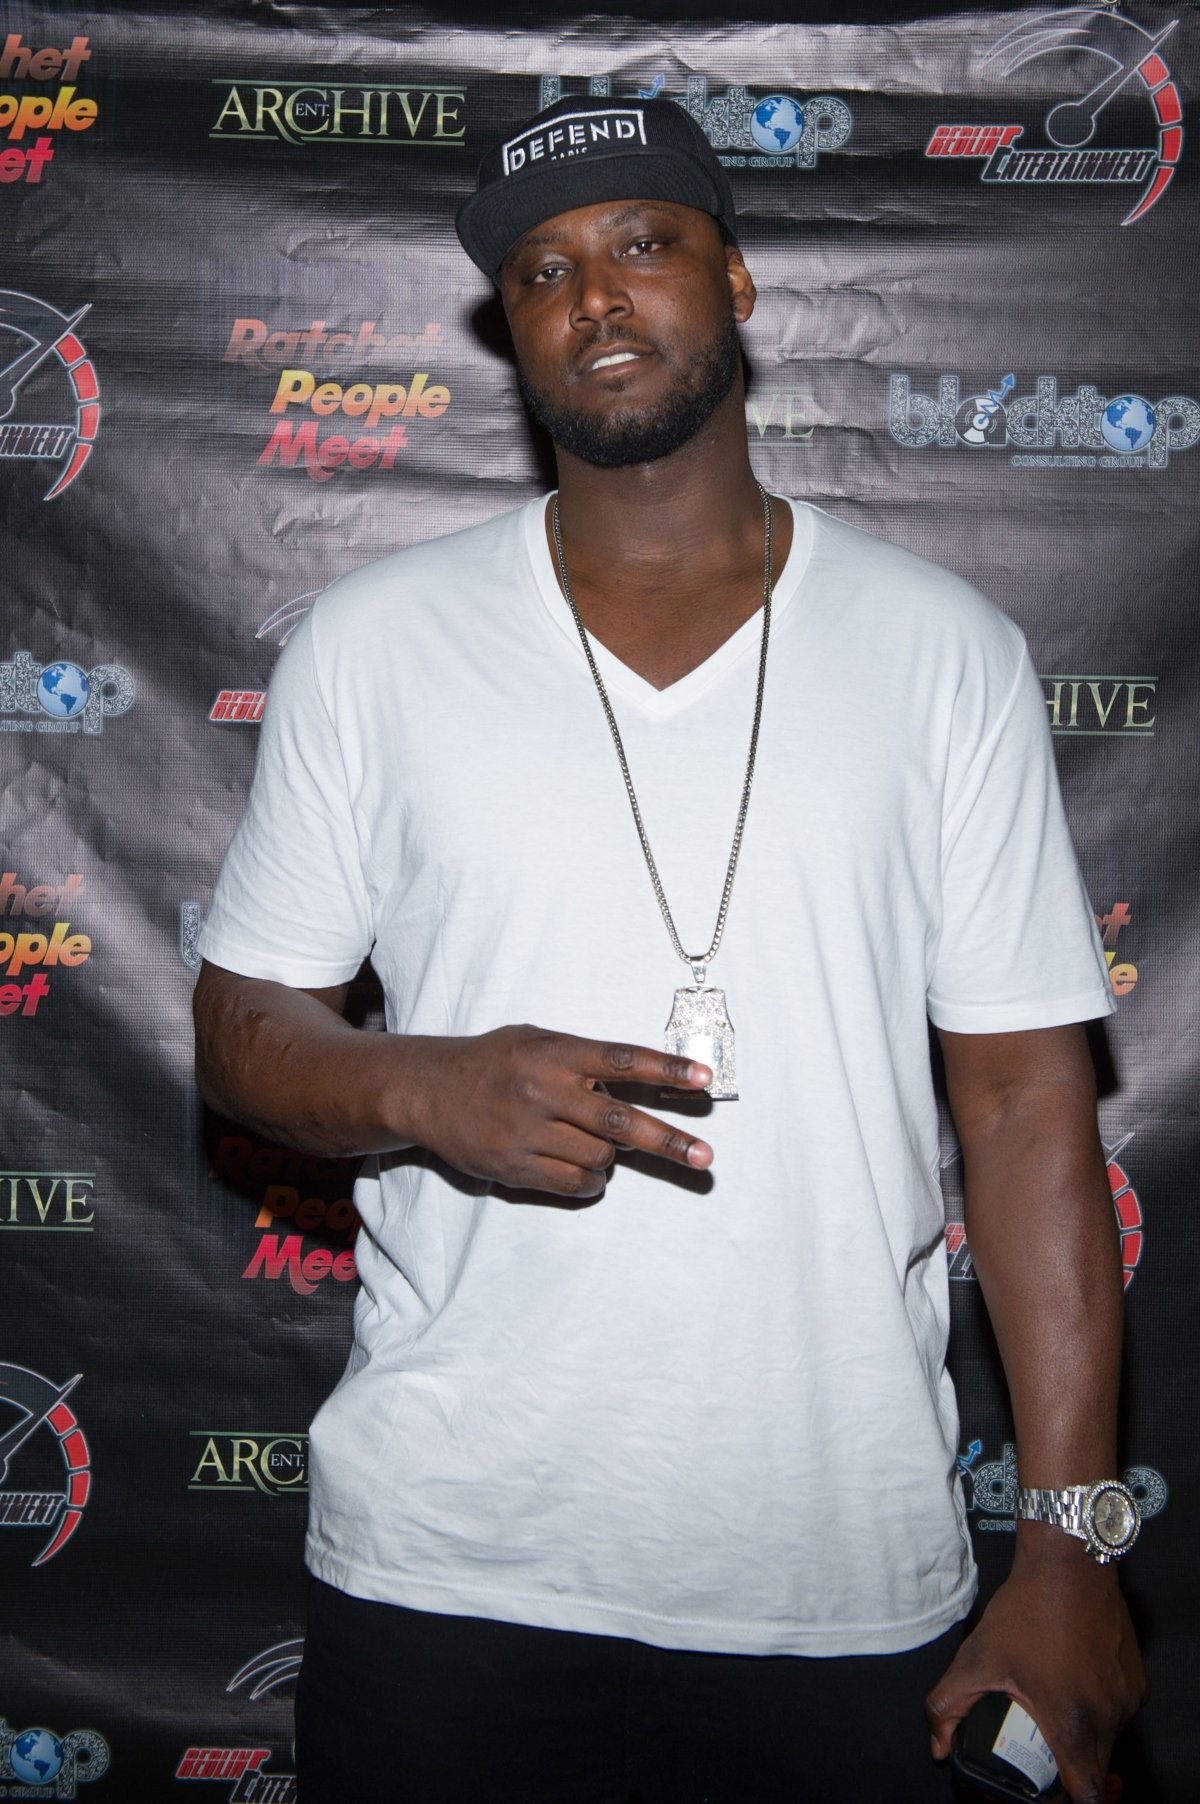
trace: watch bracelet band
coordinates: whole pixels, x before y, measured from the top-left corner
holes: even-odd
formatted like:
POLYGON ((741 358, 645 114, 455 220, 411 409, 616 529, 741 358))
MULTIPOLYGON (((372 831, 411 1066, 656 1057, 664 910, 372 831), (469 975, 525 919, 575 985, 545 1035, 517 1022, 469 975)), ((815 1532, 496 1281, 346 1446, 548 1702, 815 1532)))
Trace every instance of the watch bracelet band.
POLYGON ((1068 1533, 1086 1539, 1082 1521, 1082 1503, 1091 1486, 1074 1486, 1056 1490, 1022 1488, 1018 1490, 1015 1514, 1018 1520, 1032 1520, 1059 1527, 1068 1533))

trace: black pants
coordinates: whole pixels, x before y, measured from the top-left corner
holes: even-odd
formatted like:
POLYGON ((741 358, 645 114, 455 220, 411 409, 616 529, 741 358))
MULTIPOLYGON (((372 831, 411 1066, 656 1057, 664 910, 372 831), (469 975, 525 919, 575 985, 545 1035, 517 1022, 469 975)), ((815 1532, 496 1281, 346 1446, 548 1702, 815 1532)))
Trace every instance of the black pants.
POLYGON ((961 1637, 958 1628, 919 1649, 899 1655, 823 1659, 733 1656, 663 1650, 620 1639, 421 1612, 352 1598, 314 1580, 297 1702, 298 1804, 809 1804, 948 1804, 949 1778, 933 1766, 921 1701, 951 1660, 961 1637))

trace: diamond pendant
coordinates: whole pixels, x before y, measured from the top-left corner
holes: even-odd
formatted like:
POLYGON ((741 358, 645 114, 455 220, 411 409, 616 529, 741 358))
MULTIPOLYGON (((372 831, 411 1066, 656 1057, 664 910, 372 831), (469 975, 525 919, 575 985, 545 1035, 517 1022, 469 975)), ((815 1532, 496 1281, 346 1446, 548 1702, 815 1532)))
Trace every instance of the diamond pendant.
POLYGON ((715 1100, 737 1099, 738 1093, 736 1074, 734 1033, 728 1014, 724 989, 706 984, 704 967, 693 965, 697 983, 676 990, 665 1037, 665 1052, 709 1066, 713 1072, 713 1079, 705 1092, 715 1100))

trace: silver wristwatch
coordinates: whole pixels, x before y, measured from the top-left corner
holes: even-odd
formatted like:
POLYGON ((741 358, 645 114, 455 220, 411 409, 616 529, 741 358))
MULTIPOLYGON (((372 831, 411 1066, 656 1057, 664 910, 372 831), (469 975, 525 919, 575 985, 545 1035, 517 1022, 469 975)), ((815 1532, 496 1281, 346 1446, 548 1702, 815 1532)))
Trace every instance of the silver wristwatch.
POLYGON ((1120 1558, 1130 1550, 1140 1531, 1141 1517, 1136 1500, 1127 1486, 1117 1481, 1100 1481, 1095 1483, 1058 1489, 1020 1489, 1017 1494, 1016 1519, 1048 1523, 1083 1541, 1089 1554, 1101 1565, 1120 1558))

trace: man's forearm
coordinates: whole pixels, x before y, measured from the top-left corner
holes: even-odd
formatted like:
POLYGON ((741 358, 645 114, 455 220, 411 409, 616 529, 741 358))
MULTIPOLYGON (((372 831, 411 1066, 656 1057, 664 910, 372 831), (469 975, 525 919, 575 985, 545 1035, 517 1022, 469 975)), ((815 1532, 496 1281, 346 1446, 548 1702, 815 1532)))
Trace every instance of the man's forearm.
POLYGON ((309 992, 272 982, 240 978, 206 963, 197 984, 194 1001, 197 1083, 209 1105, 284 1144, 333 1158, 391 1149, 414 1140, 424 1039, 381 1035, 356 1029, 341 1017, 344 989, 309 992), (414 1104, 411 1124, 401 1119, 406 1092, 414 1104))

